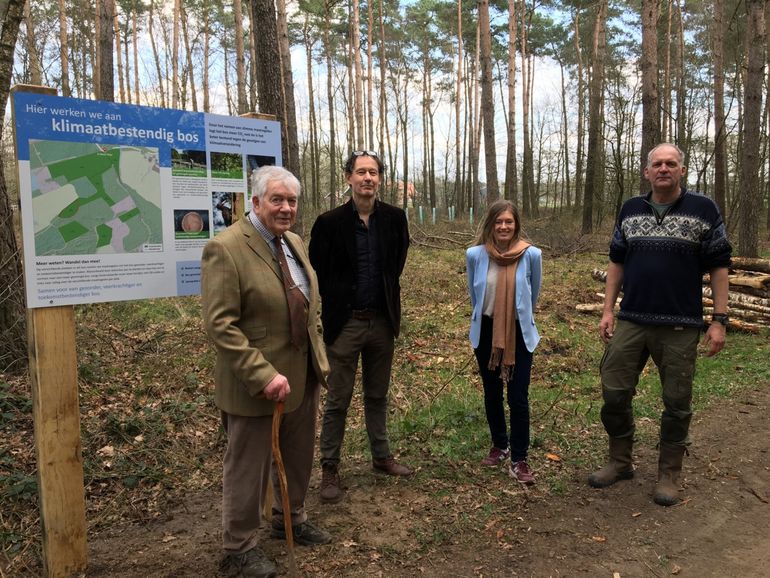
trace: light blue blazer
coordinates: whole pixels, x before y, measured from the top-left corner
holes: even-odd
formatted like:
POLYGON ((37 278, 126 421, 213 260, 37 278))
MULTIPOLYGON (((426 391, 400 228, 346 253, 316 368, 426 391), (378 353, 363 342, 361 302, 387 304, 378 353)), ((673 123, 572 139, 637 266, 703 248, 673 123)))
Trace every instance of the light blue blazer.
MULTIPOLYGON (((527 350, 533 352, 538 344, 540 339, 534 318, 534 310, 538 299, 542 277, 542 262, 540 249, 530 246, 521 257, 517 266, 516 279, 516 294, 515 298, 517 314, 527 350)), ((466 252, 466 260, 468 289, 472 306, 472 312, 469 338, 474 349, 478 347, 480 338, 482 314, 489 262, 489 257, 484 245, 479 245, 469 248, 466 252)))

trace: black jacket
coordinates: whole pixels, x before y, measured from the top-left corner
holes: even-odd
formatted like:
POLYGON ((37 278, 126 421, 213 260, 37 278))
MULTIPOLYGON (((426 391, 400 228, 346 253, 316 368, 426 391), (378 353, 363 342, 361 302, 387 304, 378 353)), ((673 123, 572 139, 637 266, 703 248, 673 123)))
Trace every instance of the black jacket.
MULTIPOLYGON (((351 199, 346 203, 319 216, 313 225, 309 247, 310 261, 317 274, 322 302, 322 320, 324 328, 324 341, 328 344, 333 343, 350 317, 356 286, 356 271, 357 267, 355 229, 357 216, 351 199)), ((399 278, 405 265, 409 243, 408 225, 405 213, 401 209, 377 200, 376 205, 377 217, 377 231, 381 256, 381 263, 387 314, 397 337, 400 329, 401 306, 399 278)))

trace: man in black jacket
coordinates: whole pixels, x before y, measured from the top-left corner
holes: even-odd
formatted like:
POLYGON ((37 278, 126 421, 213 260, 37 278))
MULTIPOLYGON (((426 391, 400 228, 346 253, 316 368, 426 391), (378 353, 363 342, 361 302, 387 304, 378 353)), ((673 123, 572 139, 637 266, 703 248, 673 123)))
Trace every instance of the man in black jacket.
POLYGON ((331 367, 320 444, 322 471, 321 502, 336 503, 342 499, 338 469, 347 413, 351 401, 359 357, 361 361, 365 419, 371 449, 373 470, 391 475, 407 476, 413 473, 411 469, 395 461, 389 447, 386 423, 388 394, 395 338, 399 334, 401 310, 399 278, 405 264, 409 242, 408 224, 404 211, 376 199, 385 166, 374 151, 354 151, 343 168, 353 197, 345 204, 319 216, 312 229, 309 249, 310 259, 318 277, 322 301, 322 318, 328 358, 331 367))

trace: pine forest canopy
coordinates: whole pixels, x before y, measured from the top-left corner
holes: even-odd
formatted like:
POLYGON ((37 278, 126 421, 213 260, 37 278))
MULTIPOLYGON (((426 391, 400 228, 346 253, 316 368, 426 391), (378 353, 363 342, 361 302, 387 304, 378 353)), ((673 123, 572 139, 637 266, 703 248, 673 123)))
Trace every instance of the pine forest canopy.
POLYGON ((739 228, 741 209, 751 199, 753 213, 770 218, 766 208, 770 185, 770 108, 768 104, 768 2, 734 0, 641 2, 562 0, 490 2, 321 0, 228 2, 212 0, 31 0, 24 7, 10 82, 49 85, 65 96, 106 98, 110 89, 115 101, 235 115, 264 108, 261 98, 276 86, 278 115, 289 126, 285 137, 291 141, 291 118, 297 118, 295 163, 305 188, 304 202, 318 211, 337 202, 345 187, 340 166, 348 151, 363 148, 380 150, 388 168, 384 197, 392 202, 466 211, 484 206, 486 194, 511 197, 529 217, 545 209, 582 214, 584 232, 614 216, 622 200, 640 192, 640 165, 647 142, 674 141, 685 151, 690 186, 718 199, 732 229, 739 228), (263 37, 272 38, 280 72, 269 77, 260 67, 263 37), (748 156, 742 140, 756 124, 756 153, 748 156), (414 199, 404 193, 403 180, 414 184, 414 199), (491 167, 498 176, 490 183, 491 167), (754 182, 752 196, 744 192, 754 182))

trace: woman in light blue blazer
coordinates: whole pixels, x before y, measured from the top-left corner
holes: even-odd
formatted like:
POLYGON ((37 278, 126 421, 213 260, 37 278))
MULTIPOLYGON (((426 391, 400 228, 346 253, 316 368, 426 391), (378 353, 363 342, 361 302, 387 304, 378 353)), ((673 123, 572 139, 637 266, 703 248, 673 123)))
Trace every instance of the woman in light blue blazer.
POLYGON ((540 339, 533 315, 540 289, 542 274, 541 251, 522 238, 520 217, 516 208, 510 201, 500 200, 489 206, 475 244, 466 253, 468 289, 472 306, 472 313, 469 337, 476 356, 483 385, 485 409, 493 446, 482 463, 487 466, 497 466, 510 456, 509 475, 522 484, 534 484, 534 477, 527 463, 529 440, 529 406, 528 395, 533 353, 540 339), (508 434, 503 400, 505 390, 510 413, 510 434, 508 434))

